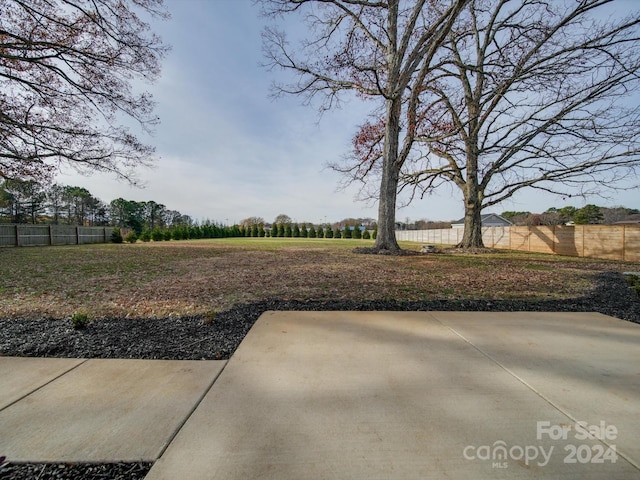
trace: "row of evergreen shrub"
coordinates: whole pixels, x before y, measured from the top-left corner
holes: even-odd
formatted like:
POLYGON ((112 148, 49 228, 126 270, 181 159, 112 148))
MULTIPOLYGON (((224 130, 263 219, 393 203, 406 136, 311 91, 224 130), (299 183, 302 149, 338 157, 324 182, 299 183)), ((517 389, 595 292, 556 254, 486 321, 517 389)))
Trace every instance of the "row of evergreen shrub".
POLYGON ((308 227, 304 223, 301 228, 298 224, 274 224, 269 232, 267 232, 269 236, 274 237, 309 238, 344 238, 365 239, 376 238, 377 229, 371 233, 367 230, 362 231, 357 227, 346 226, 343 230, 339 228, 331 229, 330 227, 324 228, 320 225, 317 229, 312 225, 308 227))
POLYGON ((145 242, 152 241, 161 241, 195 239, 212 238, 253 237, 324 238, 335 238, 376 239, 377 229, 371 233, 366 230, 362 231, 357 227, 353 228, 348 226, 343 229, 335 229, 311 226, 293 224, 274 224, 271 229, 265 229, 263 225, 255 225, 246 228, 242 226, 235 225, 231 227, 226 226, 206 225, 179 226, 166 229, 155 228, 153 231, 145 230, 139 235, 132 231, 123 238, 120 228, 114 228, 111 238, 112 243, 121 243, 125 241, 133 244, 138 240, 145 242))

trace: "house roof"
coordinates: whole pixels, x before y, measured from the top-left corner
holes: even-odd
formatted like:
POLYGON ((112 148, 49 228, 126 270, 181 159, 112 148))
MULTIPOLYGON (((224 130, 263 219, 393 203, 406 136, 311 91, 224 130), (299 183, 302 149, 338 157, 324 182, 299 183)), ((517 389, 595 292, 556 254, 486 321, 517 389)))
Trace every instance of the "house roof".
MULTIPOLYGON (((481 220, 482 226, 511 226, 512 222, 497 214, 485 214, 481 215, 481 220)), ((459 220, 451 223, 453 225, 464 225, 464 217, 459 220)))

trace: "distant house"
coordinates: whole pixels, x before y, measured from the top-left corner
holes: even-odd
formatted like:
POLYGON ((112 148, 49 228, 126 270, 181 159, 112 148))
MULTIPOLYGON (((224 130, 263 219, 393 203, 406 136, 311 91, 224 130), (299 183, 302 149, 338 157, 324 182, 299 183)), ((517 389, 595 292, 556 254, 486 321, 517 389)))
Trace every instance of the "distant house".
MULTIPOLYGON (((481 215, 481 219, 482 227, 504 227, 513 226, 512 222, 497 214, 485 214, 481 215)), ((464 218, 457 221, 451 223, 451 228, 464 228, 464 218)))

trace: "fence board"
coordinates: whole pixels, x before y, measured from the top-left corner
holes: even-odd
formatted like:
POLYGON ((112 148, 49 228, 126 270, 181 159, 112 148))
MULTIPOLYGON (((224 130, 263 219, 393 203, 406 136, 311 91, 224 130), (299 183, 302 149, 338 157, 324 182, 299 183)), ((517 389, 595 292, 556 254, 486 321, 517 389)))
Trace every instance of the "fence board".
POLYGON ((588 228, 584 227, 584 256, 587 257, 621 260, 623 259, 623 240, 624 226, 599 226, 593 225, 588 228))
POLYGON ((106 243, 108 238, 107 235, 106 228, 102 227, 97 228, 93 227, 78 227, 78 238, 80 244, 101 243, 106 243))
POLYGON ((0 225, 0 246, 16 246, 16 225, 0 225))
POLYGON ((555 253, 560 255, 575 256, 583 256, 583 227, 563 226, 554 226, 556 242, 555 249, 555 253))
POLYGON ((68 245, 77 244, 77 228, 74 226, 69 226, 60 225, 54 226, 53 233, 53 241, 54 245, 68 245))
MULTIPOLYGON (((483 240, 486 247, 572 256, 631 261, 640 261, 640 225, 585 225, 583 226, 542 226, 528 227, 522 226, 500 227, 483 227, 483 240)), ((452 228, 450 229, 415 231, 399 231, 395 233, 398 240, 447 245, 455 245, 462 240, 463 228, 452 228)))
POLYGON ((555 234, 554 227, 544 226, 537 226, 533 227, 529 227, 529 251, 533 252, 550 254, 555 252, 557 240, 555 234))
POLYGON ((0 224, 0 247, 31 246, 66 245, 94 243, 108 243, 110 236, 110 227, 81 227, 61 225, 0 224))
POLYGON ((624 239, 624 260, 631 261, 640 262, 640 226, 626 226, 625 230, 624 239))

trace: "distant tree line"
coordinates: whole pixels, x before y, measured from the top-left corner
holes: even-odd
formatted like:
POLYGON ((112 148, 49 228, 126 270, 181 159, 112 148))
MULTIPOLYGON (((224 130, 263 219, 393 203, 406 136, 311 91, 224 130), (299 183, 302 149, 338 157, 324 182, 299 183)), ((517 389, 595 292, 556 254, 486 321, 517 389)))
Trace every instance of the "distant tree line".
POLYGON ((46 187, 32 180, 5 180, 0 183, 0 223, 54 224, 88 226, 110 226, 131 231, 136 238, 161 240, 199 238, 214 238, 244 235, 239 226, 229 227, 207 221, 200 225, 190 217, 154 201, 135 201, 118 198, 107 204, 94 196, 85 188, 74 186, 65 186, 56 184, 46 187))
POLYGON ((506 211, 501 215, 516 225, 531 226, 550 226, 572 224, 578 225, 595 224, 614 224, 618 222, 640 220, 640 210, 624 207, 612 207, 614 208, 601 207, 592 204, 588 204, 581 208, 577 208, 572 206, 567 206, 560 208, 553 207, 548 209, 542 213, 532 213, 528 211, 506 211))

